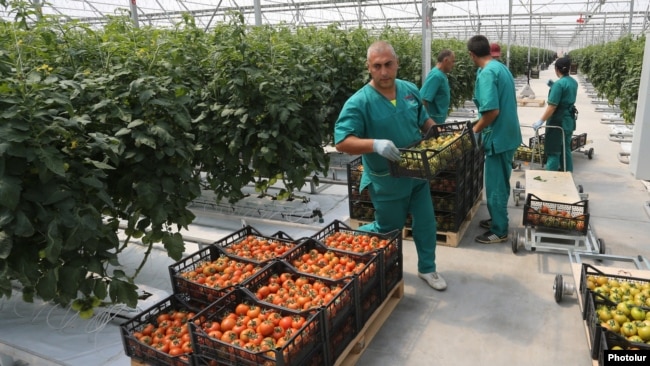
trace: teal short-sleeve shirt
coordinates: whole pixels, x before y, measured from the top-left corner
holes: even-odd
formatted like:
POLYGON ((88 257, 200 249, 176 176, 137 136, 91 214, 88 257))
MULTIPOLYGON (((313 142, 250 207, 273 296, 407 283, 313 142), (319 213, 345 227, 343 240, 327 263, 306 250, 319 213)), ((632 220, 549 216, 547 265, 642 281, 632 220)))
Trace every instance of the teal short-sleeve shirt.
POLYGON ((428 74, 420 90, 420 94, 423 100, 427 102, 427 106, 426 108, 429 115, 437 124, 445 123, 447 117, 450 104, 450 88, 447 75, 435 66, 428 74))
POLYGON ((474 93, 474 101, 478 109, 479 115, 487 111, 498 109, 499 113, 495 120, 482 131, 482 137, 487 155, 497 154, 515 149, 522 144, 522 136, 517 111, 516 91, 512 75, 505 65, 492 59, 482 68, 477 71, 474 93))
MULTIPOLYGON (((346 101, 335 124, 334 133, 335 145, 351 135, 361 138, 386 139, 390 140, 399 148, 406 148, 422 139, 421 128, 429 117, 420 100, 419 90, 414 84, 397 78, 396 82, 396 95, 395 106, 368 83, 346 101)), ((373 181, 380 183, 384 186, 389 185, 394 186, 388 191, 394 191, 397 197, 403 190, 399 182, 406 178, 394 178, 390 176, 388 160, 376 153, 369 153, 362 156, 364 168, 360 189, 362 190, 373 181)), ((388 195, 385 199, 391 199, 388 195)))
POLYGON ((577 93, 578 85, 577 81, 568 75, 564 75, 552 85, 548 97, 548 104, 556 106, 556 110, 550 118, 547 124, 553 126, 560 126, 566 131, 574 131, 576 127, 574 118, 570 111, 571 107, 575 104, 577 93))

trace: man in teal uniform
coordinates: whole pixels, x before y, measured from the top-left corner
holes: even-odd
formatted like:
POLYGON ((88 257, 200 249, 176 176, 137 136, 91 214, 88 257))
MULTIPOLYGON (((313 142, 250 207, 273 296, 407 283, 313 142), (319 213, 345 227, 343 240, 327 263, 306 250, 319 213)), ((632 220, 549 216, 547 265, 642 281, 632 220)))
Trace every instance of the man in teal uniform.
POLYGON ((391 177, 389 167, 389 160, 400 161, 399 148, 404 148, 420 140, 423 132, 427 132, 435 123, 427 114, 420 99, 419 91, 413 83, 397 79, 398 59, 393 47, 385 41, 376 41, 367 50, 367 66, 372 80, 347 100, 335 125, 334 137, 337 150, 349 154, 362 154, 363 172, 359 190, 368 189, 375 211, 375 221, 358 228, 364 231, 384 233, 403 228, 409 212, 412 217, 412 231, 418 257, 418 275, 436 290, 444 290, 447 286, 445 281, 436 270, 435 255, 437 235, 435 215, 428 181, 409 178, 391 177))
POLYGON ((451 98, 450 88, 447 74, 449 74, 453 68, 455 61, 455 54, 450 50, 446 49, 439 52, 437 59, 436 67, 431 70, 427 76, 420 90, 420 94, 424 105, 430 117, 434 120, 436 124, 441 124, 445 123, 449 110, 451 98))
POLYGON ((516 90, 512 74, 504 64, 493 59, 490 53, 490 44, 487 38, 481 35, 475 35, 468 41, 467 47, 474 64, 478 67, 474 93, 474 101, 478 109, 479 117, 473 128, 475 133, 481 133, 485 154, 485 167, 484 171, 487 206, 491 218, 480 222, 480 226, 490 230, 474 238, 478 242, 486 244, 504 242, 508 237, 508 216, 507 205, 510 193, 510 178, 512 170, 512 161, 517 147, 521 145, 522 139, 517 110, 516 90))
POLYGON ((562 170, 572 172, 573 168, 571 150, 571 142, 573 133, 576 127, 575 103, 577 95, 578 83, 569 74, 571 60, 565 57, 555 61, 555 69, 556 75, 560 78, 555 82, 551 83, 548 99, 547 107, 540 120, 533 124, 533 127, 536 131, 546 120, 547 126, 562 127, 560 128, 549 128, 545 130, 544 151, 547 157, 546 169, 550 171, 555 171, 562 170), (563 163, 566 159, 566 165, 563 163))

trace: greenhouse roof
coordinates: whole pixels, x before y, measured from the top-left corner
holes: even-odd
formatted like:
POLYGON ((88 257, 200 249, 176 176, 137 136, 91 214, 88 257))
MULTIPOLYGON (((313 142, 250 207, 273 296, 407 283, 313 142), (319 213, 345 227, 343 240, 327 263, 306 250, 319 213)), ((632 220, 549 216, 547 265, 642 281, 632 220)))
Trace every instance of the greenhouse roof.
MULTIPOLYGON (((336 23, 343 28, 381 28, 388 26, 406 29, 414 33, 422 32, 422 12, 427 6, 429 10, 433 38, 453 38, 466 39, 471 35, 480 33, 495 41, 555 49, 562 51, 617 39, 624 34, 640 35, 648 28, 650 0, 510 0, 473 0, 429 1, 428 5, 419 0, 177 0, 30 0, 41 5, 43 14, 83 20, 88 23, 102 25, 109 15, 130 15, 133 8, 137 9, 137 21, 139 25, 166 27, 178 22, 183 13, 190 13, 195 17, 197 25, 209 29, 219 22, 228 21, 232 11, 242 11, 248 24, 280 24, 325 26, 336 23)), ((0 15, 9 20, 14 16, 7 10, 0 10, 0 15)))

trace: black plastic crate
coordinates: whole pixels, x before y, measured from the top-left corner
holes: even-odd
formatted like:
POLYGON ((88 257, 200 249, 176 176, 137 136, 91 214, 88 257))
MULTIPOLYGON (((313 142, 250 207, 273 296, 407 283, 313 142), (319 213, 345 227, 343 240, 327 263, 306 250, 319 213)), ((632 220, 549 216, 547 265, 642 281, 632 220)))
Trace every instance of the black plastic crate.
POLYGON ((326 279, 335 280, 339 280, 348 277, 358 277, 362 288, 380 285, 380 257, 378 253, 357 254, 326 247, 325 245, 312 238, 308 238, 294 249, 288 253, 284 260, 299 272, 326 279), (332 255, 344 260, 348 263, 353 262, 355 268, 349 268, 341 273, 337 273, 336 269, 329 269, 330 263, 320 258, 326 255, 332 255), (313 263, 309 264, 303 260, 303 255, 312 255, 313 263))
POLYGON ((646 278, 646 279, 618 274, 607 274, 600 270, 594 266, 588 263, 583 263, 581 269, 579 288, 580 293, 584 303, 590 292, 587 285, 588 283, 588 278, 592 276, 597 277, 603 277, 609 280, 624 281, 636 284, 637 285, 642 285, 650 283, 650 278, 646 278))
POLYGON ((571 204, 543 200, 531 193, 530 192, 527 196, 523 212, 523 226, 529 225, 539 227, 550 228, 570 232, 586 234, 589 226, 588 200, 584 200, 571 204))
POLYGON ((401 160, 398 162, 389 161, 390 172, 392 176, 401 177, 409 177, 430 180, 434 178, 442 171, 451 169, 463 156, 466 150, 474 149, 476 143, 473 138, 473 134, 471 128, 471 123, 467 122, 459 122, 455 123, 447 123, 437 126, 438 130, 438 136, 431 139, 449 138, 449 142, 441 147, 437 148, 432 148, 422 147, 424 142, 429 140, 422 139, 406 148, 400 148, 401 160))
POLYGON ((348 193, 351 198, 355 195, 353 188, 356 188, 356 194, 359 195, 359 188, 363 171, 362 158, 358 157, 350 162, 347 166, 347 175, 348 193))
MULTIPOLYGON (((291 366, 314 365, 314 357, 319 358, 324 364, 328 364, 325 345, 325 334, 322 311, 300 312, 305 321, 300 329, 296 329, 282 345, 264 350, 255 347, 245 348, 241 341, 227 342, 209 336, 200 324, 190 323, 190 332, 196 360, 202 364, 203 362, 216 361, 219 365, 238 366, 273 365, 284 366, 291 366)), ((235 310, 239 304, 244 303, 257 306, 264 312, 277 312, 283 317, 287 316, 296 317, 296 312, 289 311, 282 308, 269 305, 258 301, 242 288, 237 288, 208 306, 196 315, 206 321, 219 321, 235 310)))
POLYGON ((374 206, 371 202, 357 201, 349 200, 349 204, 350 210, 349 214, 351 219, 354 219, 364 221, 374 221, 374 215, 375 211, 374 206))
MULTIPOLYGON (((587 294, 585 301, 585 306, 583 310, 584 316, 591 342, 591 354, 593 359, 598 359, 598 355, 602 352, 600 338, 603 334, 601 330, 607 330, 602 327, 597 310, 600 306, 605 306, 615 311, 618 303, 612 301, 604 295, 600 293, 590 291, 587 294)), ((638 306, 645 311, 650 311, 650 308, 643 306, 638 306)), ((632 342, 634 345, 640 342, 632 342)), ((635 321, 634 319, 630 319, 630 321, 635 321)))
POLYGON ((454 171, 444 171, 434 178, 429 181, 430 191, 433 192, 456 192, 464 187, 465 180, 465 176, 462 172, 454 171))
POLYGON ((250 278, 255 273, 261 270, 265 265, 256 262, 229 255, 223 252, 222 249, 215 245, 210 245, 169 266, 169 271, 172 284, 173 292, 179 294, 186 294, 194 300, 199 301, 205 304, 209 304, 233 290, 236 285, 240 284, 250 278), (207 265, 217 261, 225 261, 230 264, 232 260, 245 270, 252 268, 252 273, 247 275, 242 275, 238 280, 233 278, 220 282, 223 277, 216 279, 215 273, 219 273, 218 268, 213 267, 205 274, 204 270, 207 265))
MULTIPOLYGON (((311 237, 327 247, 331 247, 348 252, 351 252, 336 244, 337 239, 336 234, 341 233, 353 237, 362 235, 366 235, 377 238, 379 242, 386 242, 380 247, 373 250, 379 254, 380 272, 381 288, 386 291, 390 291, 394 286, 398 282, 402 279, 403 271, 403 242, 401 230, 395 230, 385 234, 368 232, 355 230, 338 220, 334 221, 311 237)), ((381 297, 386 296, 386 293, 380 292, 381 297)), ((362 253, 351 251, 355 254, 364 254, 362 253)))
POLYGON ((270 260, 283 257, 288 251, 296 246, 297 242, 284 232, 280 231, 272 236, 265 236, 251 226, 247 226, 213 243, 231 257, 261 264, 270 260))
POLYGON ((631 342, 622 336, 611 331, 601 328, 600 345, 600 350, 597 357, 599 366, 605 366, 605 350, 611 350, 615 347, 619 347, 625 350, 633 349, 641 351, 646 352, 650 351, 650 345, 646 343, 631 342))
POLYGON ((270 264, 255 276, 242 287, 248 291, 251 297, 255 297, 262 303, 283 308, 294 312, 315 311, 324 308, 327 323, 334 327, 349 313, 356 313, 355 292, 353 278, 348 278, 336 281, 313 276, 301 273, 284 261, 278 260, 270 264), (299 296, 305 297, 305 304, 292 304, 274 302, 273 297, 277 296, 278 291, 270 292, 273 296, 264 296, 259 294, 260 288, 264 287, 268 288, 272 282, 278 283, 280 288, 288 288, 292 291, 296 291, 299 296), (311 286, 302 289, 302 282, 306 281, 311 286), (280 278, 284 273, 290 281, 284 281, 280 278), (313 284, 318 284, 319 288, 313 289, 313 284))
MULTIPOLYGON (((570 150, 574 151, 575 150, 586 145, 587 139, 587 133, 580 133, 582 134, 572 135, 571 142, 570 150)), ((545 140, 545 134, 539 134, 539 138, 533 137, 529 138, 529 146, 532 147, 539 141, 540 144, 543 145, 545 140)))
MULTIPOLYGON (((175 311, 188 311, 189 318, 203 309, 202 304, 194 302, 188 296, 175 295, 171 295, 120 325, 120 332, 125 352, 128 357, 152 366, 164 366, 168 365, 179 366, 185 366, 190 365, 190 354, 186 354, 177 356, 173 356, 156 348, 153 344, 149 345, 136 338, 136 333, 142 333, 150 324, 154 326, 154 329, 160 329, 163 325, 158 322, 158 316, 175 311)), ((162 332, 166 333, 166 329, 162 332)))
POLYGON ((462 213, 436 213, 437 230, 445 232, 458 232, 459 229, 465 218, 467 214, 466 212, 462 213))
POLYGON ((458 191, 454 193, 447 193, 431 192, 434 208, 436 213, 445 212, 449 212, 453 213, 461 210, 464 203, 465 194, 466 190, 458 191))

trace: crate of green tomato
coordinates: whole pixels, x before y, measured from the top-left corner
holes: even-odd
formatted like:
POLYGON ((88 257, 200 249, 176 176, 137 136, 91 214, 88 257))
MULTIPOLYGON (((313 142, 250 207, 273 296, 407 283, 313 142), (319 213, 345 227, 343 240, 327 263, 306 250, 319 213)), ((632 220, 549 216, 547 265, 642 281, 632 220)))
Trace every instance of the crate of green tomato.
POLYGON ((399 162, 389 162, 391 175, 397 177, 408 177, 429 180, 433 179, 439 174, 444 171, 452 169, 457 161, 463 158, 465 152, 474 148, 475 142, 472 137, 470 125, 464 122, 441 125, 437 127, 438 131, 433 137, 425 138, 406 148, 400 148, 401 158, 399 162))

